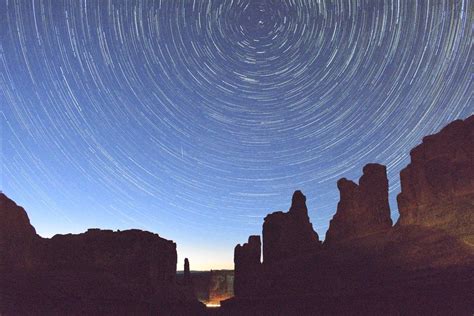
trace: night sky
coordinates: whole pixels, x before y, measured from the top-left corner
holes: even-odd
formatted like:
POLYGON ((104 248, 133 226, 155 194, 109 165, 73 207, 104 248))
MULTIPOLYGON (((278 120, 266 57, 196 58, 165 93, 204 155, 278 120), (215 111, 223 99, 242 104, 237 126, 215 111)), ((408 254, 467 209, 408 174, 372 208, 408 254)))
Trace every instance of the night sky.
POLYGON ((190 258, 192 269, 233 268, 233 246, 246 240, 249 234, 260 234, 263 217, 270 212, 288 209, 293 191, 300 189, 306 194, 312 224, 322 240, 340 197, 335 183, 342 177, 358 181, 365 163, 376 162, 388 165, 393 219, 397 219, 396 195, 399 191, 399 172, 409 161, 409 150, 421 142, 423 136, 436 132, 450 121, 474 114, 473 53, 474 2, 467 0, 429 1, 401 0, 379 1, 365 0, 212 1, 0 0, 0 22, 1 190, 26 209, 38 233, 46 238, 58 233, 80 233, 91 227, 118 229, 137 228, 149 230, 178 243, 179 269, 185 256, 190 258))

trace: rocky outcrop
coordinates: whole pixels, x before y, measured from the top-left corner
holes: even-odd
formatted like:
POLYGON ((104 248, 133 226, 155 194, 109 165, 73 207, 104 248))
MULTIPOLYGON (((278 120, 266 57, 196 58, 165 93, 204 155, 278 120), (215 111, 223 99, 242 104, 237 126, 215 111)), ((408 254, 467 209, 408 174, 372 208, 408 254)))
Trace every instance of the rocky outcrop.
MULTIPOLYGON (((339 180, 340 200, 322 248, 316 243, 311 244, 306 210, 302 193, 294 194, 292 209, 287 213, 277 212, 266 216, 263 231, 263 263, 261 271, 254 279, 256 295, 251 298, 238 295, 222 304, 225 315, 256 314, 262 315, 283 314, 317 315, 322 314, 374 314, 410 314, 471 315, 474 310, 474 217, 474 115, 465 120, 453 122, 436 134, 424 138, 423 143, 411 151, 411 163, 401 173, 401 194, 397 197, 400 216, 396 225, 392 226, 388 201, 388 184, 385 166, 371 163, 365 167, 358 184, 346 179, 339 180)), ((240 275, 236 274, 236 285, 240 282, 240 275)))
POLYGON ((8 198, 5 194, 0 192, 0 212, 1 217, 0 226, 0 240, 4 241, 7 239, 31 239, 36 237, 36 232, 34 228, 31 224, 25 210, 20 206, 19 206, 12 200, 8 198))
POLYGON ((234 286, 234 294, 241 296, 250 296, 255 294, 256 284, 256 279, 260 272, 261 262, 260 263, 261 253, 261 245, 260 236, 250 236, 247 243, 237 245, 234 250, 235 279, 234 286))
POLYGON ((4 194, 0 192, 0 269, 10 267, 21 270, 31 268, 34 260, 30 254, 35 247, 38 237, 34 228, 30 223, 29 219, 24 209, 11 200, 4 194))
POLYGON ((293 195, 291 207, 287 213, 281 212, 275 212, 265 217, 263 227, 263 264, 272 264, 282 260, 294 258, 306 253, 311 252, 319 248, 321 244, 318 235, 314 230, 308 216, 308 211, 306 205, 306 198, 301 191, 295 191, 293 195))
POLYGON ((0 314, 62 314, 131 313, 166 313, 174 310, 199 308, 176 287, 175 281, 177 256, 175 243, 160 237, 156 234, 139 230, 113 231, 109 230, 91 229, 81 234, 56 235, 50 239, 44 239, 37 235, 24 210, 2 194, 0 198, 0 248, 1 252, 0 281, 0 314))
POLYGON ((377 164, 368 164, 363 169, 363 174, 359 181, 359 186, 351 181, 344 178, 338 181, 337 185, 340 192, 340 201, 338 204, 337 211, 330 223, 325 239, 324 244, 328 246, 345 242, 350 242, 351 240, 390 229, 392 225, 388 196, 388 181, 385 166, 377 164))
MULTIPOLYGON (((91 281, 105 277, 104 286, 117 282, 122 289, 136 290, 141 289, 153 296, 165 296, 174 283, 176 271, 177 256, 175 243, 160 237, 156 234, 139 230, 114 231, 110 230, 90 229, 85 233, 79 234, 57 235, 46 241, 42 253, 38 255, 38 267, 44 271, 57 271, 55 277, 59 286, 64 287, 62 291, 66 292, 71 290, 71 296, 81 284, 69 290, 71 284, 62 284, 61 275, 66 280, 73 278, 76 271, 81 271, 91 281)), ((80 282, 85 281, 83 276, 80 282)))
POLYGON ((422 144, 410 151, 411 163, 401 171, 401 192, 398 197, 398 202, 400 215, 397 226, 413 225, 441 229, 450 235, 460 237, 466 244, 474 245, 474 115, 465 120, 458 120, 449 124, 438 133, 424 138, 422 144))

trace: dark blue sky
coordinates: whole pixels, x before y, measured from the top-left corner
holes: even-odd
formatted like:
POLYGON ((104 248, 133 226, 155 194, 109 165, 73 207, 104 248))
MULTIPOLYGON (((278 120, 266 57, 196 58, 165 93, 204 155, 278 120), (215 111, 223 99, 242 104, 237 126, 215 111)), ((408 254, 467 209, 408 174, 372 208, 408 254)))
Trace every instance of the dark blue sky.
POLYGON ((313 1, 169 1, 1 0, 0 23, 1 189, 26 209, 37 231, 44 236, 70 232, 81 232, 90 227, 121 229, 134 227, 149 230, 178 243, 179 258, 189 257, 193 269, 232 267, 233 246, 260 232, 263 218, 269 212, 288 209, 293 191, 300 188, 306 194, 312 223, 322 239, 338 202, 337 180, 342 177, 357 180, 365 163, 376 162, 388 165, 393 219, 398 215, 394 200, 399 190, 399 172, 408 162, 408 153, 424 136, 437 131, 449 122, 473 114, 473 1, 313 1))

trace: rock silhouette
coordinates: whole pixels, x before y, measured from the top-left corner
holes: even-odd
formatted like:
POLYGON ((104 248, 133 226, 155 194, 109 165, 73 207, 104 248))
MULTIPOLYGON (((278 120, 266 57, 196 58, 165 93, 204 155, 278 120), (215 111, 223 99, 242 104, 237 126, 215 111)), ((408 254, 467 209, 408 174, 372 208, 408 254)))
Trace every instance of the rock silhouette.
MULTIPOLYGON (((268 215, 263 226, 263 246, 264 260, 258 275, 252 275, 254 287, 251 291, 259 295, 247 296, 236 291, 236 297, 222 302, 224 315, 262 315, 285 314, 311 315, 328 314, 358 315, 363 314, 414 314, 471 315, 474 311, 474 158, 474 115, 467 119, 453 122, 436 134, 424 138, 423 143, 411 151, 411 163, 401 173, 402 190, 398 198, 400 216, 396 225, 392 227, 388 198, 388 184, 385 167, 376 163, 365 166, 358 185, 346 179, 339 179, 340 201, 327 233, 322 249, 317 242, 312 247, 300 246, 294 236, 295 232, 308 230, 307 221, 289 221, 285 216, 292 215, 279 212, 268 215)), ((250 276, 243 272, 235 275, 235 284, 250 276)), ((298 209, 306 210, 302 203, 303 199, 298 197, 298 209)), ((293 197, 293 205, 296 196, 303 196, 298 190, 293 197)))
POLYGON ((237 245, 234 250, 234 259, 235 269, 234 267, 235 279, 239 281, 234 283, 234 294, 242 296, 250 296, 255 294, 256 285, 255 280, 260 271, 261 265, 260 259, 261 257, 261 245, 260 236, 250 236, 247 243, 237 245))
POLYGON ((474 198, 474 115, 464 121, 460 120, 455 121, 445 127, 437 134, 425 137, 422 143, 411 151, 411 163, 401 171, 401 192, 397 198, 399 207, 400 217, 398 222, 399 226, 416 225, 427 227, 436 227, 474 243, 473 229, 474 225, 474 214, 473 210, 474 198))
MULTIPOLYGON (((300 191, 295 191, 289 211, 272 213, 265 218, 263 225, 263 262, 261 262, 262 244, 259 236, 250 236, 247 243, 236 246, 234 251, 235 277, 228 271, 213 271, 196 278, 199 287, 204 289, 206 300, 213 302, 231 296, 229 286, 234 285, 235 297, 221 302, 222 315, 275 315, 378 314, 391 315, 410 314, 473 315, 474 308, 474 115, 464 120, 454 121, 436 134, 425 137, 422 143, 410 152, 411 162, 401 173, 401 192, 397 199, 400 216, 396 224, 392 226, 388 197, 388 183, 385 166, 377 164, 366 164, 358 184, 346 179, 339 180, 340 202, 322 244, 309 219, 305 195, 300 191)), ((114 231, 93 229, 81 234, 57 235, 48 240, 37 235, 24 209, 0 192, 0 314, 133 314, 194 315, 203 313, 203 305, 197 302, 188 260, 185 260, 182 282, 176 280, 176 244, 153 233, 138 230, 114 231)))
POLYGON ((317 249, 321 245, 318 235, 314 230, 308 216, 308 211, 306 205, 306 198, 301 191, 295 191, 293 195, 291 207, 287 213, 281 212, 275 212, 265 217, 263 227, 263 263, 270 264, 293 257, 303 252, 311 251, 317 249))
POLYGON ((192 284, 190 269, 189 261, 188 258, 185 258, 184 265, 184 275, 183 280, 185 285, 189 285, 192 284))
POLYGON ((363 169, 363 174, 359 181, 359 186, 351 181, 344 178, 338 181, 337 185, 340 192, 340 201, 338 205, 336 213, 331 221, 325 239, 324 244, 329 246, 336 243, 346 242, 352 239, 390 229, 392 225, 388 196, 388 181, 386 171, 386 167, 378 164, 368 164, 363 169))
POLYGON ((37 242, 38 237, 34 228, 30 223, 29 219, 24 209, 11 200, 4 194, 0 192, 0 269, 5 269, 9 267, 16 270, 27 270, 32 268, 33 261, 32 252, 37 242))
POLYGON ((159 312, 165 314, 180 311, 197 311, 201 308, 198 302, 181 291, 175 282, 176 268, 176 244, 153 233, 137 230, 118 231, 91 229, 81 234, 56 235, 50 239, 42 238, 36 234, 24 210, 3 194, 0 194, 0 259, 0 314, 49 314, 146 313, 159 312))

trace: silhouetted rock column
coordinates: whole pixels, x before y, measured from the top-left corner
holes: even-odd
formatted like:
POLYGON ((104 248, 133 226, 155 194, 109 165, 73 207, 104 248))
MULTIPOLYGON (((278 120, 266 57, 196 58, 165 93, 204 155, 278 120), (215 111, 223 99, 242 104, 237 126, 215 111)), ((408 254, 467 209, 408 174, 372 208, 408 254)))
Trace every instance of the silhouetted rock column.
POLYGON ((246 243, 241 246, 240 244, 235 247, 234 254, 234 271, 235 275, 234 284, 234 294, 237 296, 251 296, 255 294, 256 288, 256 280, 259 275, 261 264, 260 260, 261 256, 261 245, 260 236, 250 236, 247 243, 246 243))
POLYGON ((188 258, 185 258, 184 263, 184 275, 183 279, 184 285, 189 285, 192 283, 190 271, 190 267, 188 258))
POLYGON ((326 234, 325 245, 329 245, 350 240, 356 238, 382 231, 390 229, 392 225, 388 196, 388 181, 385 166, 378 164, 368 164, 363 169, 363 174, 359 181, 359 186, 352 181, 344 178, 338 181, 337 185, 340 192, 340 201, 338 205, 336 213, 330 223, 329 229, 326 234))
POLYGON ((451 235, 461 237, 467 244, 474 245, 474 115, 464 120, 458 120, 451 123, 436 134, 424 137, 422 144, 416 147, 410 152, 411 162, 406 168, 401 171, 401 192, 397 198, 400 215, 397 226, 416 225, 441 229, 451 235))
POLYGON ((317 234, 314 230, 308 216, 308 211, 306 205, 306 198, 301 191, 295 191, 292 198, 292 204, 288 213, 279 212, 275 212, 265 217, 263 227, 263 260, 264 264, 271 264, 278 261, 297 257, 318 250, 321 244, 317 234))

